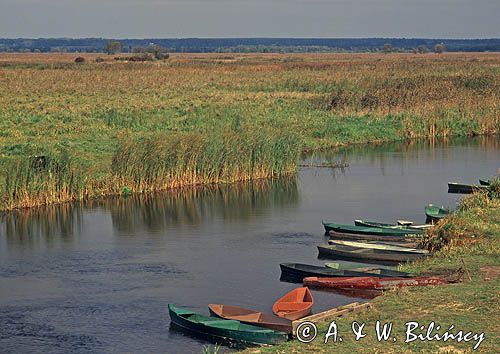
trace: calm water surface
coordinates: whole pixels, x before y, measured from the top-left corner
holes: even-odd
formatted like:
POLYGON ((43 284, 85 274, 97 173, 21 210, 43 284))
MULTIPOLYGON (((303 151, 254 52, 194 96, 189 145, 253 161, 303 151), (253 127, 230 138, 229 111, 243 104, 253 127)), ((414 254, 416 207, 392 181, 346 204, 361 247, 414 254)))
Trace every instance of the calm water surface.
MULTIPOLYGON (((75 204, 7 214, 0 217, 0 352, 5 353, 200 353, 207 341, 170 329, 166 305, 171 302, 208 315, 207 303, 222 303, 269 311, 274 301, 297 285, 280 282, 279 262, 299 262, 322 265, 318 259, 316 246, 324 241, 321 219, 350 223, 356 218, 390 221, 401 218, 421 222, 425 220, 423 209, 427 202, 454 207, 458 196, 447 194, 447 181, 470 182, 496 174, 500 165, 500 143, 497 137, 443 142, 417 142, 352 148, 306 158, 304 163, 345 160, 351 165, 344 170, 301 168, 296 179, 179 191, 150 197, 114 198, 82 205, 75 204)), ((358 299, 314 291, 317 311, 351 302, 358 299)))

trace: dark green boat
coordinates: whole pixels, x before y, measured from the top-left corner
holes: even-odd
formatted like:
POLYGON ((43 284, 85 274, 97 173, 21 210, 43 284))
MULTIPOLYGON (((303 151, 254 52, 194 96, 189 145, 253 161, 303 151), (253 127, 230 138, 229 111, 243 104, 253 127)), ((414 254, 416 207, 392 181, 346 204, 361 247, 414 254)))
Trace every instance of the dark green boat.
POLYGON ((448 193, 467 194, 471 194, 475 192, 484 191, 488 191, 489 189, 489 185, 475 185, 456 183, 449 182, 448 185, 448 193))
POLYGON ((447 216, 451 212, 447 209, 443 207, 438 207, 431 204, 429 204, 429 205, 425 207, 425 212, 427 219, 428 222, 433 222, 438 221, 443 218, 447 216))
POLYGON ((368 263, 372 263, 388 265, 392 265, 412 261, 429 256, 429 254, 406 252, 396 252, 383 250, 369 249, 362 249, 337 245, 320 245, 318 248, 320 258, 339 259, 353 261, 362 261, 368 263))
POLYGON ((220 319, 221 318, 204 316, 183 308, 179 308, 172 304, 168 304, 168 308, 170 317, 172 323, 178 326, 201 335, 212 337, 219 342, 237 342, 246 344, 271 345, 282 343, 288 339, 288 334, 283 332, 276 331, 242 323, 240 321, 220 319))
POLYGON ((479 179, 480 185, 485 186, 490 186, 491 183, 490 180, 479 179))
POLYGON ((332 231, 336 233, 343 234, 367 235, 380 236, 395 236, 399 237, 410 236, 418 235, 423 233, 423 231, 419 229, 397 229, 374 227, 359 226, 353 225, 340 224, 329 222, 323 222, 324 227, 326 232, 328 233, 332 231))

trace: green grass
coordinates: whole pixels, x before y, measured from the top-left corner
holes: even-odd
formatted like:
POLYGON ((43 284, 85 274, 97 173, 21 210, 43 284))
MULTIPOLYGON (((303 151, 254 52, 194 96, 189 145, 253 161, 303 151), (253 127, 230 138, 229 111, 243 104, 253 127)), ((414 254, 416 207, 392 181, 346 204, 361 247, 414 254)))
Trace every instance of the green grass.
POLYGON ((120 193, 126 188, 130 192, 190 184, 226 182, 285 174, 294 169, 295 150, 310 151, 354 144, 445 136, 467 136, 498 133, 500 126, 498 95, 500 91, 500 58, 492 55, 404 56, 376 55, 282 57, 278 56, 235 56, 233 61, 224 63, 215 58, 173 58, 163 63, 98 63, 74 64, 71 57, 48 56, 12 58, 0 67, 0 210, 120 193), (64 149, 71 160, 70 172, 79 182, 67 192, 59 193, 39 181, 48 177, 28 175, 34 181, 26 182, 27 172, 19 173, 19 166, 27 166, 35 155, 57 156, 64 149), (145 140, 151 142, 149 152, 141 145, 145 140), (13 194, 12 183, 16 184, 17 191, 13 194))

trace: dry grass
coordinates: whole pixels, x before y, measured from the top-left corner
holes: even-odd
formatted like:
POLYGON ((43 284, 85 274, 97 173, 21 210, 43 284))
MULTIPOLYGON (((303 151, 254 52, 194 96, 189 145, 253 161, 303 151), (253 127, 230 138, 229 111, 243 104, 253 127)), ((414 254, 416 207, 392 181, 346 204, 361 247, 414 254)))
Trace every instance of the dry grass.
POLYGON ((167 61, 140 63, 117 62, 105 54, 81 54, 87 61, 82 64, 73 63, 77 54, 18 54, 2 53, 0 57, 0 167, 7 171, 14 161, 64 148, 81 168, 88 186, 102 185, 100 177, 110 181, 111 161, 120 139, 151 134, 200 134, 205 137, 229 131, 237 132, 268 131, 275 135, 291 134, 300 138, 299 145, 308 150, 349 144, 398 140, 409 138, 497 133, 500 127, 499 101, 500 85, 500 53, 445 54, 441 55, 383 54, 175 54, 167 61), (97 56, 105 58, 105 62, 95 63, 97 56))

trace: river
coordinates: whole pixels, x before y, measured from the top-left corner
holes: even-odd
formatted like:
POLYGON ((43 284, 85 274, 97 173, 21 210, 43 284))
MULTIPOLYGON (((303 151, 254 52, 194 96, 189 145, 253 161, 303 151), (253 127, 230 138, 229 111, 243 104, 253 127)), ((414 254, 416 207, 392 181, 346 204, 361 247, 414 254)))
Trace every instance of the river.
MULTIPOLYGON (((181 190, 153 195, 112 198, 82 204, 76 203, 9 213, 0 216, 0 352, 5 353, 198 353, 210 342, 170 328, 166 304, 174 303, 208 315, 207 303, 221 303, 241 306, 269 312, 274 301, 298 285, 280 282, 280 262, 298 262, 323 265, 318 259, 316 246, 324 241, 322 218, 350 224, 356 218, 384 221, 402 219, 425 222, 424 206, 429 203, 455 207, 458 195, 447 194, 447 181, 477 183, 478 178, 487 178, 497 173, 500 166, 500 140, 496 137, 434 141, 421 141, 352 147, 305 157, 303 164, 342 160, 350 165, 343 169, 301 167, 296 178, 181 190)), ((359 299, 314 290, 315 312, 355 301, 359 299)))

